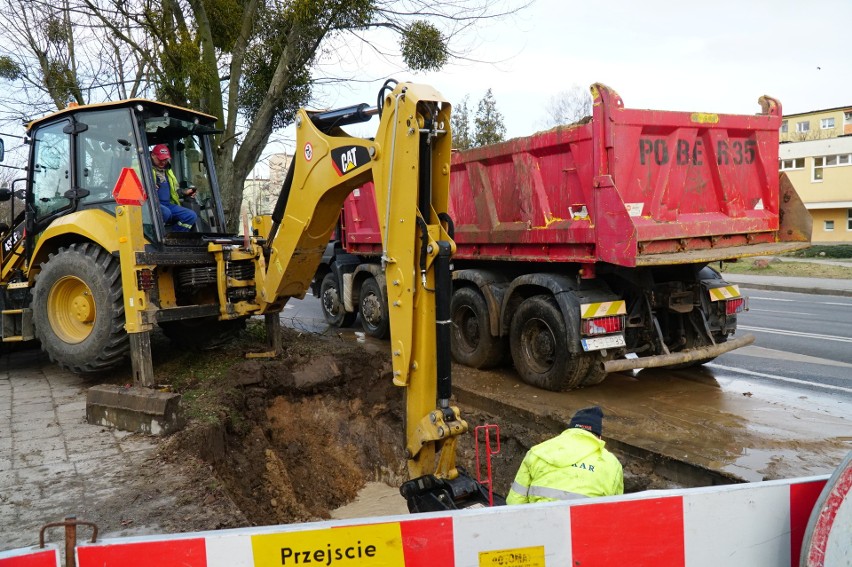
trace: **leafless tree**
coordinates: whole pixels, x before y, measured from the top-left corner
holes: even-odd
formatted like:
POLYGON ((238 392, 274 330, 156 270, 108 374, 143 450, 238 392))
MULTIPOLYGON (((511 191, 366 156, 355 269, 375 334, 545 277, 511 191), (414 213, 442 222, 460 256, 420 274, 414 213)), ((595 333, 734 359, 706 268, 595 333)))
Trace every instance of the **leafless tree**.
POLYGON ((588 90, 576 85, 569 89, 562 91, 551 97, 546 108, 546 123, 548 127, 571 124, 581 121, 585 117, 591 116, 592 110, 592 99, 588 90))
POLYGON ((342 73, 322 74, 316 65, 322 60, 325 69, 341 56, 334 47, 360 42, 373 56, 400 55, 407 66, 415 70, 439 70, 450 58, 465 57, 453 41, 460 33, 487 20, 507 16, 524 8, 529 0, 253 0, 61 0, 61 7, 42 0, 3 0, 6 14, 0 36, 14 41, 21 55, 0 56, 0 78, 14 84, 22 96, 0 100, 0 114, 13 112, 13 100, 25 101, 29 112, 36 101, 62 107, 68 97, 85 102, 102 97, 146 95, 177 105, 190 106, 218 117, 224 132, 217 139, 219 152, 215 157, 229 228, 237 227, 244 183, 274 130, 290 124, 297 108, 307 103, 317 82, 349 78, 342 73), (396 33, 400 46, 391 53, 375 44, 369 31, 381 28, 396 33), (44 54, 68 77, 54 87, 51 65, 41 63, 44 54), (52 36, 41 23, 46 18, 64 32, 52 36), (28 22, 19 36, 14 33, 21 21, 28 22))

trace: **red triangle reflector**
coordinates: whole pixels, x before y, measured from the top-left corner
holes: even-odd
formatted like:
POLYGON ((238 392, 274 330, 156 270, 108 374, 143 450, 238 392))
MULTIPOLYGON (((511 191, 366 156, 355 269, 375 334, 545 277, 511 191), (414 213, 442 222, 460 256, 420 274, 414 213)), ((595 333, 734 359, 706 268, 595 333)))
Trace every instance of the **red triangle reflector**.
POLYGON ((133 205, 140 206, 148 199, 145 193, 139 178, 134 169, 124 167, 113 190, 112 194, 116 202, 121 205, 133 205))

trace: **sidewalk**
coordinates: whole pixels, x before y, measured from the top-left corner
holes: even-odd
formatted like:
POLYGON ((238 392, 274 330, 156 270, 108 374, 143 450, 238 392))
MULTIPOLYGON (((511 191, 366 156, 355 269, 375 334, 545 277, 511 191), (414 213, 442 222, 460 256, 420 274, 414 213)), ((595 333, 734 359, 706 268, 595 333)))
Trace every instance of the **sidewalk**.
MULTIPOLYGON (((81 376, 62 370, 37 348, 11 351, 5 348, 0 357, 0 551, 38 545, 40 528, 47 523, 60 522, 70 515, 99 525, 99 538, 183 530, 187 515, 197 516, 199 498, 190 487, 201 483, 187 474, 187 467, 162 461, 157 454, 159 439, 88 424, 86 420, 86 392, 89 387, 108 381, 120 380, 120 376, 81 376)), ((64 532, 61 527, 46 531, 46 542, 64 542, 64 532)), ((91 528, 80 526, 77 533, 80 541, 91 538, 91 528)), ((205 511, 212 517, 219 505, 211 502, 205 511)))
POLYGON ((828 295, 837 296, 852 297, 852 280, 846 279, 815 278, 768 276, 722 273, 723 278, 730 283, 739 285, 745 288, 828 295))

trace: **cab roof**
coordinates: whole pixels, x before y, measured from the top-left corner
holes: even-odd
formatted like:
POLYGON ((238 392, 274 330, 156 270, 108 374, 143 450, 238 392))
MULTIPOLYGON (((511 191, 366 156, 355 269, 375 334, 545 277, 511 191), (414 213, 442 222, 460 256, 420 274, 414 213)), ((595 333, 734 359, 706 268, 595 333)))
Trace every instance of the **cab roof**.
POLYGON ((122 108, 128 108, 140 105, 148 114, 155 115, 167 112, 172 117, 192 122, 197 118, 200 123, 210 126, 217 121, 217 117, 197 111, 161 102, 140 98, 134 98, 116 101, 82 105, 73 105, 31 121, 27 126, 27 131, 41 123, 61 117, 68 116, 81 112, 122 108))

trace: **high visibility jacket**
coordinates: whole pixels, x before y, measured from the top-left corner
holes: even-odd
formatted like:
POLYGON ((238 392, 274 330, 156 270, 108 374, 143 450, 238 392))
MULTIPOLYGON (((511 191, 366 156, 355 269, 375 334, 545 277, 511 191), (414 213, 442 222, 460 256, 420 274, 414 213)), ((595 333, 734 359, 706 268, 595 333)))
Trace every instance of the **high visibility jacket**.
POLYGON ((164 170, 167 183, 168 181, 168 191, 163 191, 160 185, 162 181, 158 177, 158 172, 156 168, 154 168, 154 177, 158 192, 158 198, 161 204, 167 205, 172 204, 180 205, 180 200, 177 190, 178 186, 178 182, 171 168, 167 168, 164 170))
POLYGON ((525 456, 506 500, 508 504, 556 501, 588 497, 623 494, 623 473, 622 466, 616 457, 604 448, 605 442, 590 432, 577 428, 566 430, 558 436, 532 447, 525 456))

